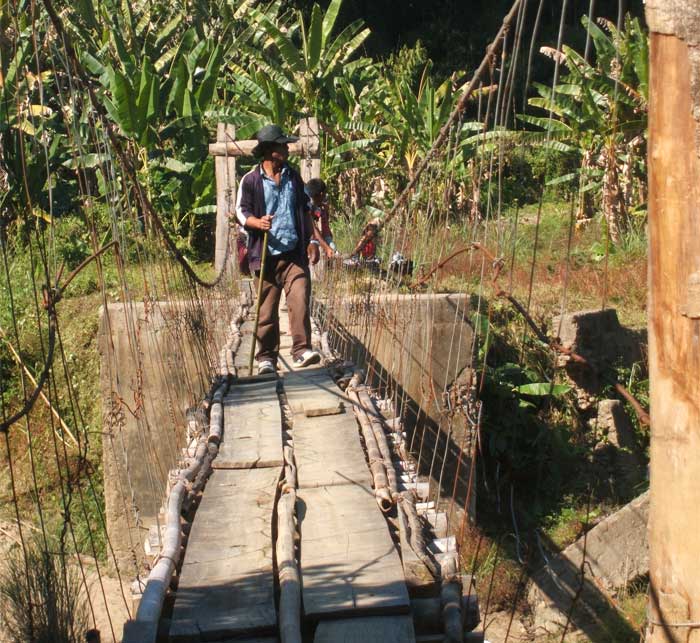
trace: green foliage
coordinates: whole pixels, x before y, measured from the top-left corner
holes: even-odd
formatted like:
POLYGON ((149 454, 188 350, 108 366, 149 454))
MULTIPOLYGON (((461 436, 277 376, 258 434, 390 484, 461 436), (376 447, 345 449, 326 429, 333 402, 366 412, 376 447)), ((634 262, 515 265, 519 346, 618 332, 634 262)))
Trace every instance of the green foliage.
MULTIPOLYGON (((483 364, 484 376, 481 398, 485 405, 486 415, 488 454, 492 461, 500 463, 506 481, 529 479, 537 476, 542 466, 553 458, 553 453, 561 447, 566 448, 566 430, 550 423, 554 409, 563 412, 566 408, 566 397, 570 387, 552 382, 546 372, 550 370, 551 355, 547 346, 532 337, 516 339, 518 330, 514 325, 514 319, 509 311, 491 306, 491 320, 484 314, 474 314, 473 323, 479 335, 479 363, 483 364), (522 342, 522 362, 516 345, 522 342)), ((539 484, 545 484, 543 480, 531 479, 533 489, 539 484)))
POLYGON ((539 128, 543 132, 527 131, 515 135, 518 140, 531 142, 547 150, 547 163, 552 156, 576 159, 575 167, 564 169, 554 177, 546 170, 548 185, 555 186, 573 182, 580 194, 579 219, 592 217, 592 207, 599 207, 604 212, 613 240, 617 242, 621 231, 629 227, 628 212, 642 205, 646 190, 646 144, 648 75, 648 38, 639 21, 627 15, 623 30, 619 30, 609 21, 601 20, 602 28, 584 16, 582 21, 594 44, 596 60, 589 62, 572 48, 564 45, 561 51, 543 47, 542 52, 561 63, 565 69, 560 82, 554 87, 539 83, 533 84, 539 96, 530 99, 529 104, 539 110, 536 114, 519 114, 519 120, 531 128, 539 128))

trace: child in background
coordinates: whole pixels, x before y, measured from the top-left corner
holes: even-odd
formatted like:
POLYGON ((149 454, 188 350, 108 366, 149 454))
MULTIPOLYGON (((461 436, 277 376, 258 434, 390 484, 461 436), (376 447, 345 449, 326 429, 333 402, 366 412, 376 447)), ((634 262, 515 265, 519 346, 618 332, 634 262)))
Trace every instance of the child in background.
POLYGON ((377 256, 377 245, 379 241, 379 226, 374 222, 370 222, 365 227, 363 234, 366 241, 359 252, 361 259, 361 263, 365 268, 371 272, 380 272, 380 262, 377 256))
POLYGON ((305 190, 311 201, 311 213, 317 230, 319 234, 314 235, 319 242, 326 255, 327 259, 333 257, 337 252, 329 222, 329 216, 327 198, 327 187, 324 181, 317 178, 308 181, 305 185, 305 190))
POLYGON ((365 242, 359 250, 359 253, 363 260, 376 260, 376 241, 378 233, 378 229, 376 225, 370 222, 366 226, 363 231, 363 238, 366 239, 365 242))

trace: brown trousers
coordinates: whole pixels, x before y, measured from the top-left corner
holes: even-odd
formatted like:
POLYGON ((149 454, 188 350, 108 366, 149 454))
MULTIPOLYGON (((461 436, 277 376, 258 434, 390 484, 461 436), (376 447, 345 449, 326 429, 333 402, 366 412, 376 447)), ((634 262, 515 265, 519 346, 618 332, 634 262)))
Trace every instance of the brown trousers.
MULTIPOLYGON (((258 335, 259 348, 256 354, 256 361, 269 360, 276 361, 280 343, 279 320, 279 306, 282 290, 285 292, 289 318, 289 326, 293 341, 292 354, 295 358, 311 347, 310 302, 310 269, 289 252, 281 255, 268 255, 266 259, 259 316, 258 335)), ((257 289, 260 272, 256 272, 254 285, 257 289)))

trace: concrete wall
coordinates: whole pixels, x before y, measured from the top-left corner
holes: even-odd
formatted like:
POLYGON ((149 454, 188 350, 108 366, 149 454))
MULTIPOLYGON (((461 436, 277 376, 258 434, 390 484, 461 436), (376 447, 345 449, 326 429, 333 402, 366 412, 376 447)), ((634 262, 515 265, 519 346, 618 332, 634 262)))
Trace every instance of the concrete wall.
POLYGON ((381 388, 386 395, 392 396, 409 432, 408 442, 413 444, 414 456, 420 460, 422 473, 432 473, 433 483, 437 484, 442 477, 442 496, 451 497, 457 476, 457 500, 464 500, 468 483, 469 463, 460 457, 463 451, 468 452, 472 437, 461 414, 451 414, 446 400, 448 391, 456 387, 468 388, 471 383, 472 349, 473 332, 469 320, 470 313, 469 296, 460 294, 391 295, 352 296, 337 302, 319 302, 322 325, 329 328, 331 344, 344 357, 367 369, 373 385, 381 388))
POLYGON ((632 582, 649 573, 649 548, 647 530, 649 511, 649 492, 645 492, 591 529, 587 534, 550 559, 548 565, 534 574, 528 594, 528 600, 532 608, 534 628, 543 636, 559 637, 564 627, 568 626, 568 631, 579 630, 587 635, 587 640, 607 640, 611 627, 615 626, 621 640, 636 640, 638 635, 611 606, 611 598, 632 582), (580 571, 585 557, 584 578, 580 571))
POLYGON ((213 303, 207 306, 190 302, 110 304, 100 311, 101 390, 103 405, 103 461, 107 528, 120 568, 133 571, 135 560, 141 561, 144 555, 143 543, 151 526, 158 523, 159 510, 164 500, 168 471, 176 466, 186 439, 185 410, 198 404, 208 391, 217 357, 215 346, 221 345, 224 330, 216 319, 213 303))

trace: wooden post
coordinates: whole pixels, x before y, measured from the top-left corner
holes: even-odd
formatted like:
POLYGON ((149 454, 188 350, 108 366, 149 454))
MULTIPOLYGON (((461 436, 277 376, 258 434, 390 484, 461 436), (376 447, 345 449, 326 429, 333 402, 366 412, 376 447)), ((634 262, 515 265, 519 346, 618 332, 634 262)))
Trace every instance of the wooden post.
POLYGON ((647 0, 646 11, 650 32, 649 175, 649 351, 651 394, 651 484, 649 531, 650 559, 649 623, 646 641, 700 643, 700 449, 700 0, 647 0))
MULTIPOLYGON (((227 242, 231 244, 229 248, 229 260, 231 261, 235 252, 235 240, 230 233, 229 214, 234 216, 237 193, 236 157, 250 156, 257 143, 254 139, 236 141, 234 126, 221 123, 217 124, 217 141, 209 146, 209 154, 215 157, 215 172, 217 195, 217 208, 215 254, 215 268, 218 272, 223 265, 226 254, 227 242)), ((304 181, 320 177, 320 143, 318 123, 316 117, 306 117, 301 119, 299 126, 300 140, 289 145, 290 155, 300 157, 300 172, 304 181)))
MULTIPOLYGON (((236 164, 235 155, 224 154, 215 156, 215 170, 217 201, 216 232, 215 243, 215 269, 217 273, 223 268, 226 259, 228 246, 229 263, 235 251, 235 239, 230 232, 229 219, 229 214, 234 215, 236 199, 236 164)), ((217 127, 217 144, 225 144, 235 141, 235 126, 219 123, 217 127)))
POLYGON ((320 178, 321 163, 320 162, 320 140, 318 122, 316 117, 306 117, 301 119, 299 127, 300 141, 304 155, 300 162, 300 172, 303 180, 306 182, 313 178, 320 178))

